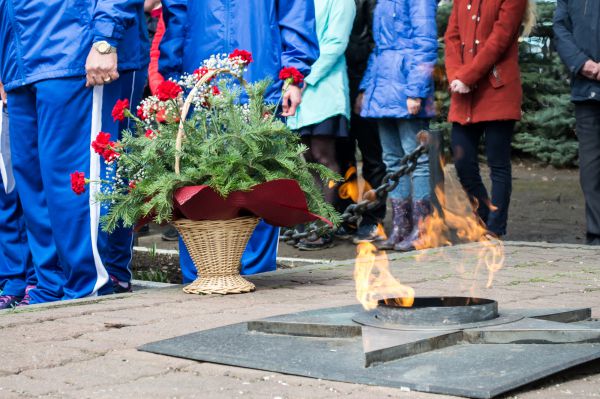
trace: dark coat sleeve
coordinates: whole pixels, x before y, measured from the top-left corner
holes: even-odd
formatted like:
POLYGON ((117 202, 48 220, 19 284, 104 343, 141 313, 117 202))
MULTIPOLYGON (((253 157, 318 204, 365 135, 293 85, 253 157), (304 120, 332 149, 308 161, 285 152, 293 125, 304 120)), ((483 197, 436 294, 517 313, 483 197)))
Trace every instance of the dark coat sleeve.
POLYGON ((572 22, 568 12, 568 0, 558 0, 554 18, 554 41, 558 54, 569 69, 575 75, 579 73, 586 62, 590 59, 578 46, 574 39, 572 22))

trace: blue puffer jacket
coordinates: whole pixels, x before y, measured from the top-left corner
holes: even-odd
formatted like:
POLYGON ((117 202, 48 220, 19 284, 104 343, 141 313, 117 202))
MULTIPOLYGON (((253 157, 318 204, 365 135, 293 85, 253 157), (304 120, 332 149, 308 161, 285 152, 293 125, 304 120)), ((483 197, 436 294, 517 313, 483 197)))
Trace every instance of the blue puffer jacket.
POLYGON ((93 42, 105 40, 118 48, 119 70, 123 71, 145 68, 149 57, 149 47, 143 8, 144 0, 0 0, 0 77, 8 91, 17 87, 33 83, 41 80, 85 75, 85 62, 93 42))
MULTIPOLYGON (((313 0, 163 0, 164 15, 166 26, 166 32, 161 43, 159 68, 164 77, 177 77, 183 72, 193 72, 206 59, 215 54, 228 53, 237 48, 252 52, 254 61, 245 77, 250 82, 270 77, 278 83, 278 73, 282 67, 295 67, 306 76, 310 73, 310 65, 320 56, 315 26, 315 15, 313 0)), ((275 84, 267 94, 267 99, 272 102, 276 102, 280 94, 280 84, 275 84)))
POLYGON ((412 117, 407 110, 406 98, 420 98, 424 100, 422 110, 418 117, 430 117, 434 115, 433 99, 434 89, 432 72, 437 59, 437 31, 436 20, 437 0, 379 0, 374 13, 373 33, 376 47, 370 57, 368 68, 360 87, 364 94, 363 106, 361 114, 364 117, 379 118, 407 118, 412 117))

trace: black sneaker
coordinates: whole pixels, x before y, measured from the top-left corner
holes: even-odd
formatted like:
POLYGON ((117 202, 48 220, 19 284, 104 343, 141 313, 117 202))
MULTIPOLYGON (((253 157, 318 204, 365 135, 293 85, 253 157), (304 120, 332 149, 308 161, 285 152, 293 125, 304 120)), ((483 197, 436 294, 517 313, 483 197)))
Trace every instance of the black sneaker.
POLYGON ((111 275, 110 278, 113 287, 114 293, 115 294, 128 293, 132 292, 132 284, 129 282, 125 283, 120 281, 115 277, 111 275))
POLYGON ((174 227, 170 226, 162 235, 161 237, 163 241, 177 241, 179 238, 179 234, 177 230, 174 227))
POLYGON ((346 240, 352 239, 356 234, 357 233, 356 229, 352 227, 345 224, 342 224, 334 233, 335 237, 339 239, 346 240))
POLYGON ((328 236, 321 237, 314 241, 302 240, 295 247, 302 251, 316 251, 325 249, 330 248, 334 246, 334 241, 332 235, 326 235, 328 236))
POLYGON ((353 239, 353 243, 357 244, 361 242, 366 242, 383 241, 386 237, 379 232, 379 227, 375 224, 365 224, 360 226, 356 235, 353 239))

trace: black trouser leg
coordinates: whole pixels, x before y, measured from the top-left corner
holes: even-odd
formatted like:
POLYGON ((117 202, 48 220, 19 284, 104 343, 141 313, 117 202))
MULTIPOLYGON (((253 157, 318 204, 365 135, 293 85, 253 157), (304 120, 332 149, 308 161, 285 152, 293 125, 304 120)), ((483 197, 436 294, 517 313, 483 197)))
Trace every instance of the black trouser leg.
MULTIPOLYGON (((382 160, 382 150, 376 121, 363 118, 357 115, 353 114, 351 133, 357 141, 358 147, 361 151, 363 164, 362 171, 364 179, 374 188, 377 188, 382 182, 386 174, 386 167, 382 160)), ((362 223, 367 224, 375 224, 380 222, 385 218, 386 210, 386 205, 384 201, 380 206, 368 212, 363 215, 362 223)))
POLYGON ((478 206, 477 210, 480 217, 486 224, 489 231, 500 236, 505 235, 506 231, 512 186, 512 177, 510 156, 511 152, 511 142, 515 121, 494 121, 465 126, 458 124, 453 124, 452 137, 452 148, 454 156, 456 169, 461 183, 472 200, 478 206), (485 135, 486 151, 492 184, 492 197, 491 201, 481 178, 478 161, 478 148, 482 135, 485 135))
POLYGON ((451 137, 451 146, 453 154, 455 166, 459 180, 471 200, 477 208, 478 216, 487 224, 489 209, 486 205, 489 201, 488 193, 481 178, 478 159, 478 153, 479 145, 483 132, 483 127, 481 124, 471 125, 462 125, 454 123, 452 128, 451 137))
POLYGON ((506 233, 509 208, 512 190, 511 144, 515 123, 514 121, 498 121, 485 124, 485 133, 486 153, 488 165, 490 169, 490 176, 492 183, 491 208, 487 223, 488 230, 500 236, 505 235, 506 233))
POLYGON ((586 222, 587 228, 588 242, 600 237, 600 102, 594 101, 576 103, 576 130, 579 142, 579 156, 580 180, 586 203, 586 222))

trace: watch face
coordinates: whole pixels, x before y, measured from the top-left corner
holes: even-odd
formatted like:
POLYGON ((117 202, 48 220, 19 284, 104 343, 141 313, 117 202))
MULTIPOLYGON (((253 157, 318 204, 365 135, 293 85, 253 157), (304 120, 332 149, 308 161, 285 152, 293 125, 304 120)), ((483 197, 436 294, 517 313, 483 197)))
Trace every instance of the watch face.
POLYGON ((99 52, 105 54, 103 53, 107 53, 110 50, 110 46, 106 43, 104 42, 102 42, 98 44, 98 48, 97 46, 99 52))

